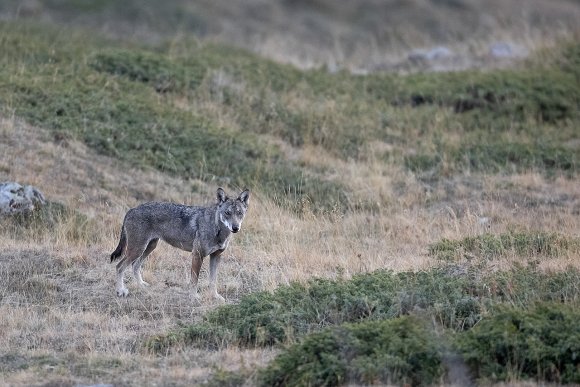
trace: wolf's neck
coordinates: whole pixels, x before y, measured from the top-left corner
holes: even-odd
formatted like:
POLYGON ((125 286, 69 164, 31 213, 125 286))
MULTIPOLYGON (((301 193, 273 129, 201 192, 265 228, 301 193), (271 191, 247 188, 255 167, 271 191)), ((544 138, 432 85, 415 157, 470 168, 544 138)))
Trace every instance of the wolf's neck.
POLYGON ((215 215, 214 215, 216 231, 216 238, 221 241, 223 241, 227 239, 231 234, 231 232, 227 226, 221 221, 219 214, 219 212, 216 206, 215 211, 215 215))

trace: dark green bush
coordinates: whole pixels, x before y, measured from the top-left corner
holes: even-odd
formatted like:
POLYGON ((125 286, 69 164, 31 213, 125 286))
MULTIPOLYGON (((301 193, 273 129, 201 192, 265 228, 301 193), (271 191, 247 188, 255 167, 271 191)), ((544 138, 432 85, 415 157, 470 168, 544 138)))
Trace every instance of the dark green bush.
POLYGON ((265 386, 302 386, 306 385, 333 386, 350 383, 363 384, 393 384, 428 385, 438 382, 443 372, 440 352, 433 336, 421 321, 411 317, 402 317, 392 320, 367 322, 355 324, 346 324, 309 335, 301 342, 286 349, 271 362, 260 374, 258 378, 260 383, 265 386))
POLYGON ((182 92, 195 89, 201 82, 205 76, 206 68, 196 63, 187 65, 182 64, 171 60, 160 54, 156 54, 144 51, 130 50, 107 50, 95 55, 90 62, 90 66, 98 71, 104 72, 115 75, 126 77, 130 80, 141 82, 151 85, 158 92, 173 92, 177 91, 182 92))
POLYGON ((503 308, 484 319, 476 326, 458 337, 457 346, 476 377, 493 381, 505 381, 529 379, 560 383, 580 383, 580 313, 578 309, 569 305, 555 304, 541 304, 527 309, 515 309, 503 308))

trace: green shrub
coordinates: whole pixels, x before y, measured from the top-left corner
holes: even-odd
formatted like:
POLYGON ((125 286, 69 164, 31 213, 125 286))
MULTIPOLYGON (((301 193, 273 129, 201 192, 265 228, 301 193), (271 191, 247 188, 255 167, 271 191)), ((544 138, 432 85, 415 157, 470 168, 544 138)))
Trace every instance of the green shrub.
POLYGON ((463 270, 451 266, 415 273, 410 272, 396 273, 381 271, 358 275, 349 280, 313 280, 305 284, 295 283, 289 286, 281 286, 273 292, 258 292, 244 296, 238 304, 225 305, 207 313, 202 323, 183 327, 168 333, 158 335, 148 340, 147 347, 153 351, 164 352, 176 345, 194 345, 209 348, 221 348, 229 345, 262 346, 292 342, 324 327, 366 320, 383 320, 416 313, 426 313, 437 323, 454 330, 465 330, 475 325, 481 318, 484 311, 496 304, 507 303, 515 305, 524 305, 538 301, 578 303, 580 295, 580 273, 573 268, 563 273, 543 274, 530 267, 495 273, 482 277, 475 265, 472 269, 463 270))
POLYGON ((554 304, 541 304, 527 309, 518 309, 500 308, 499 311, 484 319, 476 326, 458 337, 457 346, 476 377, 493 381, 505 381, 531 379, 560 383, 580 383, 580 311, 568 305, 554 304))
POLYGON ((301 342, 286 349, 271 362, 260 374, 258 378, 260 383, 265 386, 302 386, 306 385, 333 386, 349 383, 364 384, 395 384, 426 385, 438 382, 442 374, 441 355, 433 336, 421 321, 410 317, 402 317, 394 320, 365 322, 356 324, 346 324, 309 335, 301 342))
POLYGON ((90 61, 90 66, 98 71, 120 76, 127 77, 129 80, 146 83, 154 87, 157 92, 184 92, 195 89, 201 82, 205 76, 206 68, 195 63, 187 66, 167 58, 161 54, 156 54, 145 51, 129 50, 106 50, 95 55, 90 61))
POLYGON ((462 147, 451 152, 457 166, 461 168, 468 168, 472 170, 496 173, 504 171, 514 171, 521 172, 529 170, 537 170, 552 173, 556 171, 563 171, 576 174, 579 161, 577 151, 559 146, 549 146, 542 144, 530 144, 510 143, 492 144, 488 143, 462 147))
POLYGON ((542 256, 547 257, 554 257, 562 254, 567 251, 577 251, 580 247, 580 240, 563 236, 555 233, 547 233, 543 232, 531 233, 519 233, 512 232, 504 234, 494 235, 488 233, 453 241, 453 240, 444 239, 429 246, 429 255, 439 259, 448 261, 464 258, 479 258, 488 260, 492 260, 508 254, 513 253, 519 256, 528 257, 542 256))
POLYGON ((548 175, 561 172, 571 175, 577 174, 580 161, 576 150, 560 146, 550 146, 543 144, 526 144, 510 142, 494 143, 487 142, 474 145, 464 144, 458 147, 442 146, 438 154, 424 153, 407 156, 405 160, 405 167, 414 172, 439 172, 443 166, 443 162, 447 162, 447 167, 453 172, 458 172, 466 170, 489 173, 505 173, 524 172, 532 170, 542 172, 548 175))
MULTIPOLYGON (((452 109, 454 113, 476 115, 468 118, 500 120, 504 122, 525 121, 529 118, 542 122, 553 123, 568 119, 577 119, 580 100, 578 81, 572 66, 566 65, 554 68, 530 64, 527 68, 515 70, 501 70, 490 72, 466 71, 459 72, 416 74, 396 79, 391 76, 374 75, 369 77, 372 81, 366 83, 367 92, 374 97, 388 101, 397 106, 408 104, 416 107, 428 104, 434 104, 452 109)), ((567 56, 574 57, 577 45, 562 51, 564 64, 567 56)))

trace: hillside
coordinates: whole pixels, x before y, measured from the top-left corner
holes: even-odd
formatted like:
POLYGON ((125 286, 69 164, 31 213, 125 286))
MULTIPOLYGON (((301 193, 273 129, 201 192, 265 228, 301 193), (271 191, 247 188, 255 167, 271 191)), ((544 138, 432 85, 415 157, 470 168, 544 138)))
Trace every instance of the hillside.
MULTIPOLYGON (((451 72, 330 72, 318 65, 294 67, 295 60, 250 44, 253 28, 281 29, 238 3, 226 12, 216 12, 221 2, 198 4, 201 21, 231 20, 248 11, 247 33, 231 40, 223 25, 186 37, 169 28, 174 20, 162 12, 154 28, 141 20, 160 3, 150 2, 131 20, 132 1, 119 11, 117 3, 104 1, 89 12, 78 13, 79 2, 7 2, 2 4, 4 19, 0 26, 0 179, 36 185, 50 201, 38 214, 2 219, 0 226, 0 379, 7 385, 83 385, 103 383, 118 385, 217 385, 426 384, 521 382, 579 383, 577 312, 580 300, 580 184, 580 45, 571 30, 533 41, 529 57, 502 66, 451 72), (188 253, 160 245, 145 265, 144 277, 152 286, 143 290, 128 278, 129 298, 115 297, 113 265, 108 264, 125 211, 143 201, 159 200, 196 204, 212 203, 218 185, 233 193, 246 186, 253 190, 248 218, 225 254, 217 285, 227 304, 221 306, 205 293, 200 305, 190 296, 188 253), (133 31, 151 29, 145 38, 137 34, 121 38, 124 30, 104 29, 103 18, 133 31)), ((321 20, 348 25, 354 16, 364 18, 348 0, 338 11, 323 1, 314 3, 321 20)), ((413 2, 450 18, 478 2, 413 2)), ((451 42, 464 32, 460 23, 424 44, 451 42)), ((274 2, 263 10, 267 15, 282 7, 312 15, 296 2, 274 2)), ((577 8, 574 2, 558 1, 551 12, 571 18, 577 8)), ((483 42, 483 26, 464 42, 483 42)), ((207 262, 199 279, 203 292, 207 287, 207 262)), ((500 2, 493 12, 499 13, 516 3, 500 2)), ((186 3, 177 1, 165 10, 186 9, 186 3)), ((289 29, 291 38, 303 41, 298 30, 289 29)), ((561 16, 546 16, 545 27, 561 16)))
POLYGON ((334 71, 342 69, 359 72, 414 68, 408 59, 418 50, 442 47, 450 50, 450 56, 435 64, 435 68, 468 68, 480 66, 499 66, 511 63, 511 59, 490 60, 490 47, 499 42, 514 46, 516 59, 521 55, 540 47, 551 44, 578 32, 580 5, 574 0, 486 0, 423 0, 411 1, 389 0, 343 0, 339 1, 261 0, 232 1, 226 0, 200 0, 193 2, 185 0, 152 1, 126 0, 120 2, 112 0, 95 0, 88 2, 69 0, 4 0, 0 6, 0 19, 50 22, 59 25, 79 26, 93 30, 100 34, 125 41, 130 40, 154 45, 186 37, 227 44, 246 49, 278 62, 289 63, 301 68, 316 68, 325 67, 334 71))

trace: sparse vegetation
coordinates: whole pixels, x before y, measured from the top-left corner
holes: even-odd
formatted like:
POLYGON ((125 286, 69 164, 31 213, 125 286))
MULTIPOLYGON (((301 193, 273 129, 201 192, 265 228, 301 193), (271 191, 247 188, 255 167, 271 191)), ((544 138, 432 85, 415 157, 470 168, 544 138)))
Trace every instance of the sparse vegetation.
POLYGON ((0 224, 0 231, 5 235, 12 235, 12 237, 33 240, 38 240, 49 235, 54 239, 63 238, 61 239, 74 242, 79 241, 85 242, 93 239, 90 230, 92 221, 85 215, 58 202, 49 202, 35 211, 29 212, 18 213, 2 220, 0 224), (61 233, 54 232, 58 229, 61 233))
POLYGON ((529 257, 534 259, 540 256, 548 258, 560 256, 570 251, 575 253, 580 247, 580 240, 573 238, 569 238, 553 233, 524 233, 512 232, 500 235, 484 234, 453 241, 445 239, 439 242, 429 246, 429 254, 439 259, 447 261, 453 261, 465 258, 470 259, 485 259, 492 260, 510 254, 517 256, 529 257))

